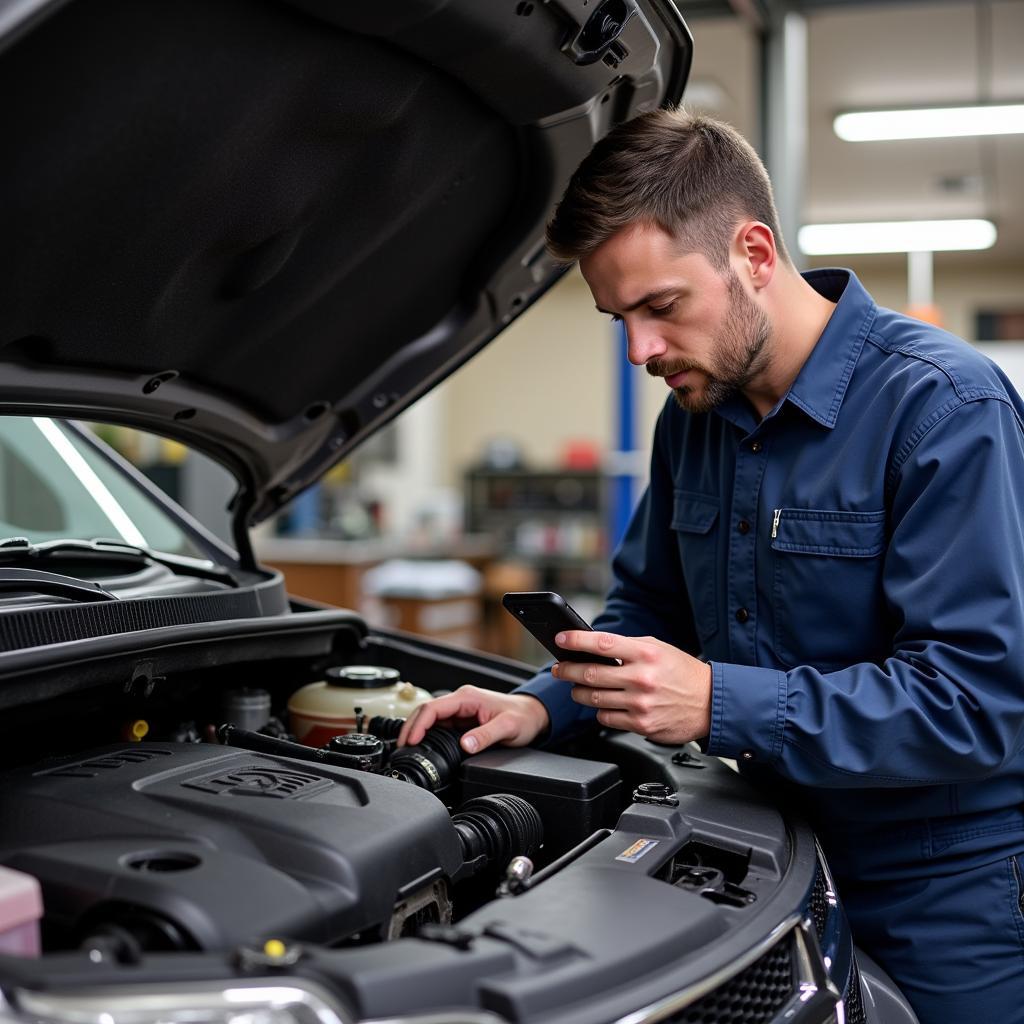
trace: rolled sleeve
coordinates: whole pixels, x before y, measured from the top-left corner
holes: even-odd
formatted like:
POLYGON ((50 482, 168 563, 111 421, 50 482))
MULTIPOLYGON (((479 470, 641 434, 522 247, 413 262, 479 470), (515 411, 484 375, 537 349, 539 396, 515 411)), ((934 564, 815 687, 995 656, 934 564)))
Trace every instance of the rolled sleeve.
POLYGON ((784 672, 769 668, 712 662, 712 694, 711 725, 706 752, 715 756, 748 760, 754 759, 772 765, 781 757, 787 706, 787 677, 784 672))

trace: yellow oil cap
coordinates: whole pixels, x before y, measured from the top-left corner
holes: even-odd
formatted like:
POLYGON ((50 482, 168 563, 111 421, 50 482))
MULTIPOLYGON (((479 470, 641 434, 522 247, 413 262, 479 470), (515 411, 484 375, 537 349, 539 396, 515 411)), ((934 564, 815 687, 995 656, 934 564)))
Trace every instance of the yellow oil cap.
POLYGON ((282 957, 287 953, 287 948, 284 942, 278 939, 270 939, 264 944, 263 951, 268 957, 277 958, 282 957))

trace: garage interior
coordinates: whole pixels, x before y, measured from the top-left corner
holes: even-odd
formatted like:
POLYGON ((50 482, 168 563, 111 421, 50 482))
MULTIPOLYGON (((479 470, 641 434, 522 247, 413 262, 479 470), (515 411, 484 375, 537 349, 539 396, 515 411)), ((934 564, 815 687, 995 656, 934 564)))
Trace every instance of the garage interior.
MULTIPOLYGON (((370 621, 536 663, 546 656, 500 609, 505 590, 557 590, 588 619, 598 611, 608 579, 607 559, 645 482, 651 429, 665 398, 663 384, 626 364, 619 329, 599 313, 575 268, 496 341, 254 534, 258 558, 284 570, 291 593, 360 610, 370 621)), ((931 319, 986 351, 1024 388, 1024 134, 855 142, 840 140, 832 122, 842 112, 1024 101, 1024 1, 977 2, 697 1, 678 4, 694 36, 694 60, 684 104, 734 124, 767 160, 790 251, 801 267, 851 266, 879 304, 931 319), (996 240, 985 249, 873 253, 806 254, 796 240, 801 227, 820 224, 980 219, 995 225, 996 240)), ((102 428, 102 433, 212 530, 227 538, 231 482, 220 468, 177 444, 120 428, 102 428)))
POLYGON ((6 236, 0 259, 9 301, 0 354, 0 1023, 81 1024, 906 1024, 1019 1019, 1024 934, 1024 420, 1024 304, 1024 0, 213 0, 0 1, 6 236), (630 186, 592 190, 627 210, 575 266, 561 268, 543 245, 544 226, 577 166, 558 218, 566 248, 594 168, 630 186), (807 282, 778 261, 762 168, 729 132, 697 126, 717 176, 694 211, 693 126, 653 108, 680 99, 685 110, 730 123, 765 160, 787 251, 807 282))

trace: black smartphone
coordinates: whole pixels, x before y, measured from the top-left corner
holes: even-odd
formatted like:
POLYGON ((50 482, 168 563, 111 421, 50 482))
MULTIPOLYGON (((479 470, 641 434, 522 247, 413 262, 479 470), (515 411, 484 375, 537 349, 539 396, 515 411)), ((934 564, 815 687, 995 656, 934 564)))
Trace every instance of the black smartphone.
POLYGON ((510 592, 503 595, 502 604, 541 644, 556 660, 611 665, 620 665, 617 659, 582 652, 566 650, 555 643, 555 636, 560 632, 568 630, 581 630, 592 631, 592 627, 556 592, 510 592))

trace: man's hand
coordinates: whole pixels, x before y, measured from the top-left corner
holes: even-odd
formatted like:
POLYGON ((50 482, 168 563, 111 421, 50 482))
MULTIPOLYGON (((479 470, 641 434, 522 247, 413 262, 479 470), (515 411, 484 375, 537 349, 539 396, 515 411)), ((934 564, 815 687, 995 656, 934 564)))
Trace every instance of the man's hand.
POLYGON ((564 648, 618 659, 622 665, 612 666, 560 661, 551 670, 557 678, 573 683, 572 699, 583 706, 598 708, 597 719, 604 726, 634 732, 662 743, 683 743, 706 736, 710 732, 711 666, 653 637, 624 637, 609 633, 576 630, 558 634, 555 643, 564 648))
POLYGON ((549 717, 546 708, 537 698, 523 694, 502 694, 467 685, 451 693, 433 700, 417 708, 403 725, 397 741, 399 746, 419 744, 428 729, 437 723, 444 722, 457 726, 480 724, 461 737, 461 746, 469 754, 477 753, 497 742, 510 746, 526 746, 549 726, 549 717))

